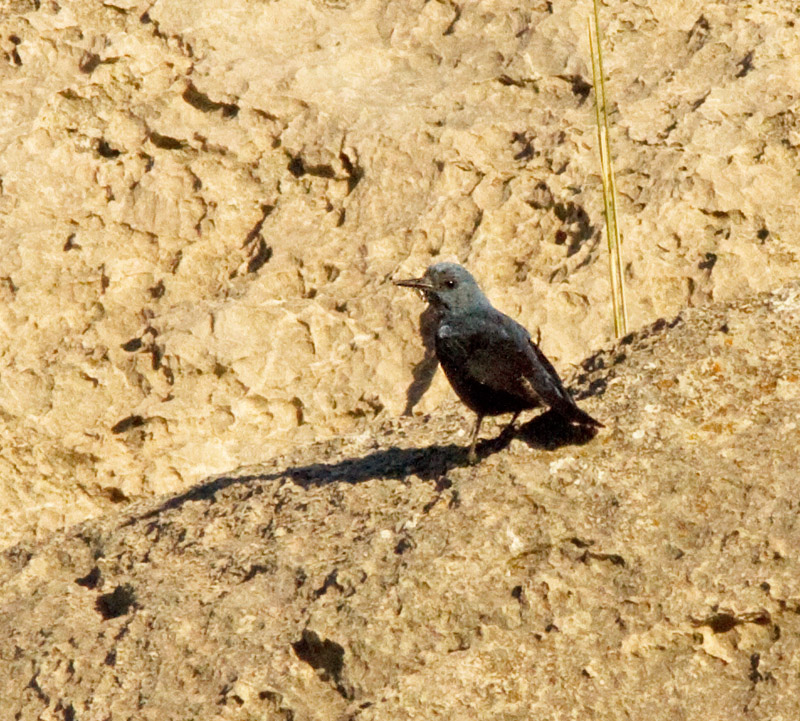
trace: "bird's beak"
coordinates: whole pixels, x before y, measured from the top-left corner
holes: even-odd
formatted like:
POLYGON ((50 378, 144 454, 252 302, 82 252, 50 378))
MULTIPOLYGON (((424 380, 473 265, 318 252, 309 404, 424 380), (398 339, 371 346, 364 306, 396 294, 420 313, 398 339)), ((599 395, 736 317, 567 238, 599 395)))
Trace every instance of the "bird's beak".
POLYGON ((424 291, 429 291, 433 290, 433 285, 428 279, 423 277, 423 278, 400 280, 394 281, 394 284, 398 286, 410 287, 424 291))

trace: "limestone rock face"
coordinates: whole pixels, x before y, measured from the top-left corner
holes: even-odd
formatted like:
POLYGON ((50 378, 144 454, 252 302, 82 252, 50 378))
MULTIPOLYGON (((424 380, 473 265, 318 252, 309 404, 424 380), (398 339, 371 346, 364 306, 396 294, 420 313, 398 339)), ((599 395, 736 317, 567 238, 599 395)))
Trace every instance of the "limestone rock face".
MULTIPOLYGON (((488 2, 456 4, 402 0, 156 1, 11 1, 0 18, 0 473, 1 543, 66 525, 130 499, 186 488, 199 480, 310 442, 365 430, 376 415, 396 416, 406 408, 413 367, 424 355, 415 329, 421 304, 387 280, 421 271, 433 259, 457 259, 470 267, 497 305, 543 335, 543 348, 562 369, 608 341, 612 332, 586 34, 587 2, 488 2)), ((605 45, 632 328, 637 328, 691 305, 775 287, 798 271, 800 42, 795 2, 709 3, 604 4, 605 45)), ((429 413, 451 395, 439 376, 417 408, 429 413)))
POLYGON ((800 284, 774 294, 684 313, 672 322, 663 321, 586 361, 575 386, 595 395, 580 402, 608 425, 598 437, 582 446, 535 415, 505 449, 489 439, 480 446, 481 465, 467 466, 462 410, 449 406, 429 419, 400 419, 364 436, 328 441, 197 486, 184 494, 133 504, 123 512, 87 521, 46 541, 21 543, 0 555, 0 717, 19 719, 347 719, 714 718, 791 719, 800 714, 800 576, 797 475, 800 458, 800 354, 800 284))

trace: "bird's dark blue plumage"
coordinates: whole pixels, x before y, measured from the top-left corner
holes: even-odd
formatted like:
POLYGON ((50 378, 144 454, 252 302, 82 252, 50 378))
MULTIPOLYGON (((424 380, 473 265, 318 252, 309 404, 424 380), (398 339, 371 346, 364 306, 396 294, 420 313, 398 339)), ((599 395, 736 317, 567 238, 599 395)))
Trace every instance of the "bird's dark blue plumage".
POLYGON ((531 338, 527 330, 517 322, 494 308, 466 269, 456 263, 439 263, 429 267, 422 278, 398 281, 397 284, 421 290, 436 314, 435 333, 435 348, 437 357, 447 377, 460 399, 478 415, 470 449, 470 460, 475 461, 475 444, 482 419, 486 415, 514 413, 510 426, 521 411, 545 405, 569 422, 588 427, 602 427, 601 423, 579 408, 564 386, 555 369, 531 338))

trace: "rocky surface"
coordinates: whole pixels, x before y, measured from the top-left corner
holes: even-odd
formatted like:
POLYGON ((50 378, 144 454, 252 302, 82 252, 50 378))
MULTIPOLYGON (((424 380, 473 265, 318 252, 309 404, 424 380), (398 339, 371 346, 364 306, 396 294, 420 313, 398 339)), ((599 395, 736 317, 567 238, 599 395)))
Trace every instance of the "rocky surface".
POLYGON ((479 466, 466 466, 464 410, 448 405, 431 417, 398 419, 362 435, 315 444, 268 463, 205 482, 183 494, 139 503, 37 542, 29 538, 0 556, 0 717, 12 719, 295 719, 670 719, 795 719, 800 713, 800 577, 797 470, 800 465, 800 353, 800 284, 774 294, 688 311, 672 321, 664 320, 585 361, 574 383, 585 407, 608 425, 588 444, 534 414, 506 448, 486 439, 479 466))
MULTIPOLYGON (((135 498, 187 488, 202 478, 337 435, 359 433, 404 411, 415 365, 424 357, 415 328, 422 305, 386 282, 392 277, 419 272, 435 257, 466 262, 498 306, 543 333, 543 348, 563 370, 609 341, 612 332, 586 34, 587 2, 432 2, 401 0, 315 1, 11 0, 0 18, 0 443, 0 546, 31 532, 45 533, 135 498)), ((602 8, 632 329, 691 305, 772 288, 798 273, 800 40, 794 2, 609 3, 602 8)), ((439 376, 416 408, 429 413, 451 395, 439 376)), ((431 380, 421 367, 419 390, 431 380)))

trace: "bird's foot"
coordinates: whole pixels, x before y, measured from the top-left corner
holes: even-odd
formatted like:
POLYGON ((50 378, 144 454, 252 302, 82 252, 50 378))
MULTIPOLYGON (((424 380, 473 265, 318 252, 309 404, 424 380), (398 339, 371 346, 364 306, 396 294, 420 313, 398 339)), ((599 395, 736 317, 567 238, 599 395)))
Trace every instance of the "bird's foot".
POLYGON ((474 446, 471 446, 468 452, 467 458, 469 465, 476 465, 479 461, 478 455, 474 446))
POLYGON ((501 444, 505 444, 511 440, 517 433, 516 421, 519 416, 519 412, 516 412, 497 438, 497 441, 501 444))

